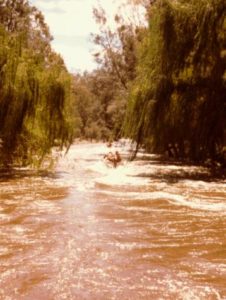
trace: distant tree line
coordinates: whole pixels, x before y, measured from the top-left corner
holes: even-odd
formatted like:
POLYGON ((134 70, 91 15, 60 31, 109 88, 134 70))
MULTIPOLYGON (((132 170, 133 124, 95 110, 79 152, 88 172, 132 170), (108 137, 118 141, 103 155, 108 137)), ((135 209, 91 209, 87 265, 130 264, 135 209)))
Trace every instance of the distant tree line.
POLYGON ((124 124, 130 84, 135 80, 136 74, 137 56, 136 52, 137 44, 141 41, 143 34, 144 27, 139 27, 132 22, 128 22, 120 15, 115 16, 116 29, 112 30, 108 25, 108 20, 105 11, 100 7, 93 9, 95 19, 99 27, 99 33, 92 36, 93 42, 96 46, 96 50, 94 57, 99 67, 92 72, 81 75, 75 75, 75 86, 76 98, 79 103, 78 108, 80 119, 80 133, 82 137, 87 138, 101 140, 109 140, 117 139, 123 136, 123 124, 124 124))

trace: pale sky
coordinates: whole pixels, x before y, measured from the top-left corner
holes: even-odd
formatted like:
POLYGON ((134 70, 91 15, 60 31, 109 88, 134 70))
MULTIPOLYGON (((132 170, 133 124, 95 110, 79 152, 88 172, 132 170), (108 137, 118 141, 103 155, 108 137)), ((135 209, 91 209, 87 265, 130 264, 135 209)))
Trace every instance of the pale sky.
POLYGON ((93 45, 90 40, 90 34, 93 33, 98 32, 98 28, 93 17, 92 10, 95 5, 96 8, 98 3, 106 10, 108 14, 112 16, 116 11, 116 4, 117 0, 30 0, 30 3, 38 8, 44 14, 45 20, 49 27, 51 33, 54 38, 52 45, 54 50, 62 56, 69 71, 76 72, 90 71, 96 67, 96 65, 91 54, 93 47, 93 45))

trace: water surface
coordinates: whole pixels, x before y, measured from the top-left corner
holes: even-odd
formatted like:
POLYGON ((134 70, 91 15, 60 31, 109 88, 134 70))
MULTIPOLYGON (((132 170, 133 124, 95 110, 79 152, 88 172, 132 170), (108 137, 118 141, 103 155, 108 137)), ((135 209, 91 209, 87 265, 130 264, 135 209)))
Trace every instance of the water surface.
POLYGON ((82 299, 124 299, 226 299, 226 189, 225 181, 209 179, 207 170, 197 167, 178 165, 168 162, 160 162, 157 156, 140 153, 136 161, 129 162, 125 159, 128 155, 127 148, 119 148, 123 156, 124 164, 115 169, 107 167, 101 159, 107 150, 104 144, 90 144, 84 143, 72 147, 66 157, 60 159, 56 172, 52 174, 32 174, 26 171, 2 178, 0 182, 0 299, 8 300, 13 299, 82 299))

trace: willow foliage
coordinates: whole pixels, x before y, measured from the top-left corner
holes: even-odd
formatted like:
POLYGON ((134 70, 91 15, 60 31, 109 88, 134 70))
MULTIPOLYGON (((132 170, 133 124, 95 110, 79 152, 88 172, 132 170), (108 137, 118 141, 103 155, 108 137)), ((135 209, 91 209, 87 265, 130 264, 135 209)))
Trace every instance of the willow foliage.
POLYGON ((226 116, 225 109, 226 80, 225 76, 226 56, 226 4, 224 0, 200 0, 178 1, 158 0, 150 7, 149 16, 149 27, 145 38, 139 51, 139 61, 137 69, 138 74, 131 90, 126 125, 126 132, 134 140, 156 151, 162 152, 166 150, 169 145, 176 145, 179 154, 197 160, 203 159, 207 157, 214 157, 222 153, 224 145, 224 132, 226 116))
POLYGON ((74 129, 73 108, 73 100, 71 84, 71 77, 65 68, 63 60, 56 54, 52 50, 50 46, 51 37, 42 15, 36 8, 30 6, 27 1, 21 1, 2 1, 0 7, 0 122, 0 164, 19 163, 30 163, 41 160, 50 150, 53 145, 67 146, 72 142, 74 129))

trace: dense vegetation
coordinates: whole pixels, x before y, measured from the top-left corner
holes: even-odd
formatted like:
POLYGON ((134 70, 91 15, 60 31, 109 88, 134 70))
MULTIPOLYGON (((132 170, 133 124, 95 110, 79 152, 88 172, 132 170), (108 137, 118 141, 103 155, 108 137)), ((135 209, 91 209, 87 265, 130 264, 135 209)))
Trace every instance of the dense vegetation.
POLYGON ((74 133, 74 113, 73 98, 71 84, 71 76, 67 71, 64 65, 62 58, 51 49, 50 43, 52 39, 42 13, 35 8, 29 5, 28 1, 24 0, 2 0, 0 3, 0 118, 1 122, 0 127, 0 165, 39 163, 50 150, 53 145, 66 146, 72 142, 74 133))
POLYGON ((138 27, 136 23, 126 21, 121 15, 115 15, 115 23, 116 27, 113 31, 108 24, 108 20, 105 11, 100 7, 94 10, 94 17, 99 26, 99 34, 93 35, 92 38, 96 48, 95 59, 99 66, 98 69, 90 73, 86 73, 81 76, 76 76, 75 81, 75 88, 79 114, 81 118, 80 129, 80 133, 82 137, 87 138, 103 140, 114 139, 120 138, 123 134, 123 127, 125 116, 130 83, 135 79, 136 74, 135 70, 137 61, 136 52, 137 45, 142 37, 143 31, 143 27, 138 27))
POLYGON ((161 153, 167 150, 169 154, 181 157, 188 157, 196 161, 205 160, 206 158, 223 159, 223 154, 225 143, 226 97, 226 4, 224 0, 178 1, 161 0, 154 3, 149 9, 149 27, 140 47, 138 55, 137 75, 130 91, 126 130, 127 134, 134 140, 150 149, 161 153))
POLYGON ((132 8, 132 15, 128 18, 122 13, 115 16, 115 26, 113 30, 108 24, 108 19, 102 7, 94 8, 94 16, 99 28, 99 34, 91 36, 97 50, 94 57, 99 66, 94 72, 73 75, 69 74, 61 57, 53 51, 50 44, 52 39, 42 14, 25 0, 1 0, 0 6, 0 165, 14 163, 27 164, 41 161, 53 146, 69 146, 75 137, 99 140, 117 139, 123 136, 128 137, 147 150, 159 153, 166 153, 179 159, 185 158, 195 161, 204 161, 208 158, 225 163, 226 79, 226 4, 224 0, 154 0, 125 0, 132 8), (139 13, 141 7, 146 15, 140 18, 139 13))
POLYGON ((107 136, 99 132, 99 137, 105 138, 111 134, 113 139, 123 135, 127 136, 150 151, 161 153, 166 153, 177 158, 187 158, 194 161, 204 161, 208 158, 223 162, 225 149, 226 91, 226 4, 224 0, 204 0, 200 1, 192 0, 186 1, 161 0, 151 1, 133 0, 134 10, 143 5, 146 9, 147 27, 144 22, 136 23, 127 21, 121 16, 115 15, 116 28, 113 32, 107 25, 107 18, 103 10, 99 9, 93 10, 97 22, 100 26, 100 34, 94 37, 94 42, 102 49, 95 56, 100 66, 99 70, 92 73, 84 75, 84 81, 88 80, 86 86, 93 97, 100 102, 98 114, 93 113, 107 130, 107 136))

